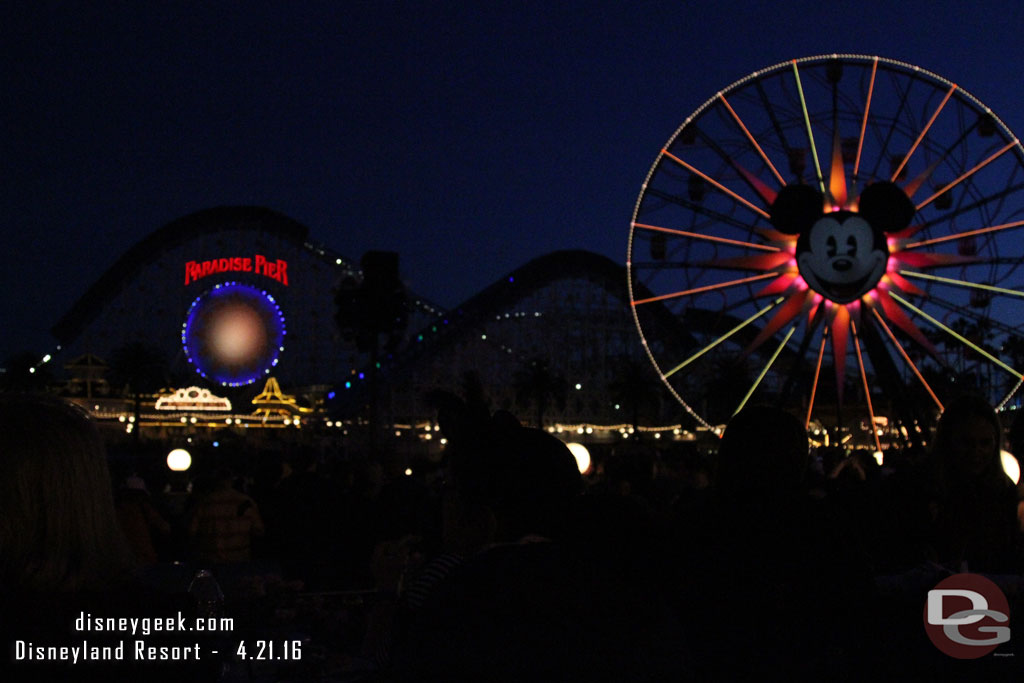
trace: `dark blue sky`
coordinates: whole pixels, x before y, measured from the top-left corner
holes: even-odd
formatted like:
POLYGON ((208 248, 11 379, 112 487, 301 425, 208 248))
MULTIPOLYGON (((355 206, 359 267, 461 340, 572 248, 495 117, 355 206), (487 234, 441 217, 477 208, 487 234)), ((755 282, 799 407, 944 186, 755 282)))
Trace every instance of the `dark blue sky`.
POLYGON ((714 93, 754 70, 792 58, 835 52, 875 54, 917 64, 962 85, 994 110, 1014 132, 1024 131, 1021 35, 1024 9, 1012 2, 798 2, 473 3, 376 2, 50 3, 19 2, 0 11, 3 93, 2 234, 7 252, 0 282, 0 359, 18 350, 52 351, 48 329, 127 248, 175 218, 211 206, 249 204, 271 207, 309 226, 312 238, 356 260, 369 248, 399 251, 403 278, 417 293, 450 307, 531 258, 556 249, 586 248, 624 262, 630 216, 643 178, 661 146, 689 114, 714 93))

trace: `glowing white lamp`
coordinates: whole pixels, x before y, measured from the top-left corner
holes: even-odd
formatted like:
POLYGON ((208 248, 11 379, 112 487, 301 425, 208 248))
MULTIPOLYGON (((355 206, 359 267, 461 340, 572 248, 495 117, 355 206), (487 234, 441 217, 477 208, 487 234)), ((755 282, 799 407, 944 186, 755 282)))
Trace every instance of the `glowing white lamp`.
POLYGON ((1021 470, 1019 461, 1011 454, 1003 449, 1000 455, 1003 470, 1010 479, 1016 484, 1020 483, 1021 470))
POLYGON ((185 471, 190 468, 192 460, 189 452, 184 449, 178 448, 169 452, 167 459, 167 465, 170 470, 175 471, 185 471))
POLYGON ((581 474, 585 474, 591 468, 591 458, 588 449, 582 444, 573 442, 566 445, 576 460, 578 468, 581 474))

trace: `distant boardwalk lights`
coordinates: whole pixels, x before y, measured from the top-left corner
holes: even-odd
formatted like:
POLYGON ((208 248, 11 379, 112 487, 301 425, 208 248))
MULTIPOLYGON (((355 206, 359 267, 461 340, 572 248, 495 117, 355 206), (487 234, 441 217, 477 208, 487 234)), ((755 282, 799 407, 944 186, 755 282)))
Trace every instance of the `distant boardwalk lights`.
POLYGON ((232 407, 230 400, 225 397, 216 396, 208 389, 192 386, 187 388, 177 389, 173 394, 160 396, 157 400, 155 406, 155 410, 172 411, 230 411, 232 407))

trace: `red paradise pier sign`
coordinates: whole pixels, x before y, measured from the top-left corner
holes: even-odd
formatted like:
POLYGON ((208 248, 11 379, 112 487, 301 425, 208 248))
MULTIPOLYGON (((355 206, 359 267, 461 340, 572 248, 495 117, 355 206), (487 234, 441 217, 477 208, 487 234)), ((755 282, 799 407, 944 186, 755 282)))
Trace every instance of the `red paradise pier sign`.
POLYGON ((272 261, 257 253, 253 258, 239 257, 213 259, 205 261, 190 261, 185 264, 185 285, 207 276, 220 273, 231 272, 253 272, 274 279, 287 287, 288 283, 287 272, 287 262, 281 259, 272 261))

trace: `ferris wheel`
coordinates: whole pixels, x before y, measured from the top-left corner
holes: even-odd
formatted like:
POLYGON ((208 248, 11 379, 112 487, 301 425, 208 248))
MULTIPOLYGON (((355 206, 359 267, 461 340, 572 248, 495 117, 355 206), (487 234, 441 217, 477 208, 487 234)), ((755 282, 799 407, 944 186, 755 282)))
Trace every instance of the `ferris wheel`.
POLYGON ((773 403, 828 424, 855 417, 873 421, 885 414, 909 421, 941 411, 944 397, 965 389, 983 394, 1001 407, 1017 398, 1024 354, 1024 148, 992 111, 956 84, 916 66, 879 57, 842 54, 791 60, 753 73, 715 94, 689 116, 659 152, 637 200, 630 230, 627 262, 631 306, 644 347, 664 383, 692 417, 707 428, 724 422, 750 401, 773 403))

